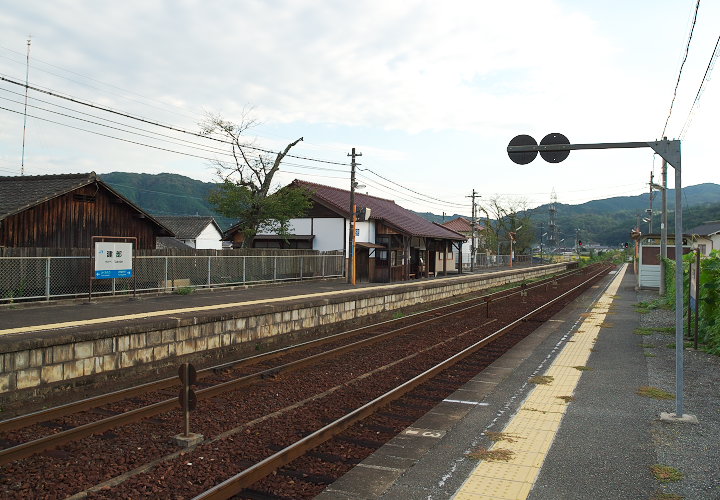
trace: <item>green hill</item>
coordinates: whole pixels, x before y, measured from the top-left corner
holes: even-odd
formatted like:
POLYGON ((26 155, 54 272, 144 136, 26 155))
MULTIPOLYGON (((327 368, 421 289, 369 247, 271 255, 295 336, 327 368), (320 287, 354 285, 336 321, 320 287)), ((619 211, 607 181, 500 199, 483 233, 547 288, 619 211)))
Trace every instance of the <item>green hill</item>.
MULTIPOLYGON (((226 228, 235 222, 217 214, 207 200, 209 193, 216 187, 214 183, 198 181, 181 175, 168 173, 156 174, 143 174, 118 172, 100 175, 104 181, 149 213, 157 215, 210 215, 215 217, 221 227, 226 228)), ((635 196, 616 197, 591 201, 578 205, 556 204, 557 212, 556 221, 563 238, 573 242, 576 228, 581 229, 581 240, 606 245, 615 245, 629 240, 629 232, 636 224, 638 212, 643 218, 649 205, 649 193, 635 196)), ((709 220, 720 220, 720 184, 706 183, 683 188, 683 225, 686 230, 709 220)), ((549 204, 526 211, 535 227, 536 238, 539 238, 540 222, 547 226, 549 215, 549 204)), ((673 229, 674 190, 668 190, 670 233, 673 229)), ((418 214, 431 221, 443 223, 443 216, 427 212, 418 214)), ((652 232, 660 232, 660 215, 655 215, 652 232)), ((657 192, 652 209, 659 211, 662 197, 657 192)), ((647 223, 641 223, 642 232, 647 233, 647 223)), ((446 222, 460 215, 444 216, 446 222)))
POLYGON ((208 195, 215 187, 215 183, 203 182, 180 175, 168 173, 154 174, 143 174, 120 172, 113 172, 100 175, 102 180, 149 213, 153 215, 167 216, 172 215, 194 215, 213 216, 224 230, 235 222, 216 213, 208 201, 208 195))

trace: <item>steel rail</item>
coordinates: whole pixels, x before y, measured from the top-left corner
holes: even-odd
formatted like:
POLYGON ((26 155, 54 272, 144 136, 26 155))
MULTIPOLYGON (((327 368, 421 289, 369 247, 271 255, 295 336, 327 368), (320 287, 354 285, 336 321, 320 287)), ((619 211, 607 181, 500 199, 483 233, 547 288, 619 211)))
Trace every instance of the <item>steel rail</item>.
MULTIPOLYGON (((0 421, 0 432, 7 432, 54 419, 95 408, 100 406, 147 393, 165 389, 179 384, 177 377, 168 377, 160 380, 146 383, 136 386, 92 397, 0 421)), ((412 317, 454 307, 465 302, 481 301, 485 298, 508 291, 504 290, 477 297, 411 314, 403 318, 392 319, 366 326, 344 331, 339 333, 278 349, 246 358, 217 365, 198 370, 197 377, 201 379, 223 370, 238 367, 256 362, 265 361, 284 355, 292 351, 312 348, 347 337, 364 333, 394 323, 406 321, 412 317)), ((554 279, 560 279, 578 273, 580 270, 571 270, 542 280, 528 287, 528 289, 536 288, 554 279)), ((511 296, 518 292, 514 292, 500 296, 496 300, 511 296)))
POLYGON ((470 355, 509 331, 530 317, 543 311, 555 303, 589 284, 608 271, 607 267, 587 280, 496 331, 431 368, 340 418, 250 467, 210 489, 194 497, 193 500, 219 500, 229 498, 287 464, 340 433, 352 425, 372 414, 378 409, 401 397, 427 380, 470 355))
MULTIPOLYGON (((0 450, 0 466, 62 445, 85 437, 173 410, 179 405, 179 398, 175 397, 103 419, 0 450)), ((251 384, 279 374, 294 371, 319 361, 339 355, 345 352, 372 344, 388 338, 406 333, 424 325, 430 324, 484 306, 485 302, 479 301, 475 304, 418 322, 409 324, 396 329, 307 357, 196 391, 197 400, 204 400, 251 384)), ((378 324, 358 329, 362 330, 393 322, 386 321, 378 324)), ((501 300, 520 292, 515 292, 501 296, 501 300)), ((178 379, 165 379, 176 383, 178 379)))

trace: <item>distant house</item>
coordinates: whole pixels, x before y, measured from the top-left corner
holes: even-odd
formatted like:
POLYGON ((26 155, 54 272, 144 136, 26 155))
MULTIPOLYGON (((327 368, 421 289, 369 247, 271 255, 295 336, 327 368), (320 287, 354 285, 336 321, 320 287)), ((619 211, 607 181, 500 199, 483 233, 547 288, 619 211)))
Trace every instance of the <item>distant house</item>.
MULTIPOLYGON (((449 221, 442 223, 443 226, 449 229, 465 236, 470 240, 468 245, 465 245, 465 252, 462 257, 463 262, 467 267, 471 261, 471 251, 473 243, 473 229, 471 221, 463 217, 458 217, 449 221)), ((476 222, 475 226, 474 247, 477 255, 478 250, 484 246, 484 239, 481 235, 485 228, 483 224, 476 222)), ((461 259, 456 250, 454 250, 454 257, 456 262, 461 259)))
POLYGON ((91 172, 82 174, 0 177, 0 247, 91 248, 92 236, 136 237, 138 249, 155 249, 157 237, 173 236, 172 231, 117 192, 91 172))
POLYGON ((720 221, 709 221, 708 221, 687 231, 692 236, 693 248, 699 248, 702 254, 706 256, 709 255, 712 250, 720 250, 720 221))
MULTIPOLYGON (((178 241, 188 247, 196 249, 222 249, 222 231, 212 216, 156 216, 157 220, 174 232, 178 241)), ((160 243, 165 247, 173 245, 169 241, 165 240, 160 243)))
MULTIPOLYGON (((453 247, 460 249, 465 240, 465 236, 440 225, 429 221, 411 211, 399 206, 394 201, 359 193, 355 193, 356 208, 370 208, 370 219, 356 223, 356 274, 358 281, 389 282, 455 271, 453 247)), ((304 248, 324 251, 341 250, 349 257, 349 239, 352 229, 352 218, 349 191, 328 186, 296 180, 290 185, 308 189, 313 204, 306 217, 291 220, 290 237, 286 239, 276 234, 258 234, 252 246, 270 248, 304 248)), ((225 239, 240 242, 238 227, 231 227, 225 234, 225 239)))

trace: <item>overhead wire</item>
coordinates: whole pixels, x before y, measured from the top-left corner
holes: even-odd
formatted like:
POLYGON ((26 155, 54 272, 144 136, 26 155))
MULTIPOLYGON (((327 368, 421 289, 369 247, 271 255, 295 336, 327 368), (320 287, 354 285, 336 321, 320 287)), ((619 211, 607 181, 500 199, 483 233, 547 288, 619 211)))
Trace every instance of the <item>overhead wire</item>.
POLYGON ((707 82, 714 66, 714 64, 720 54, 718 50, 720 46, 720 36, 719 36, 702 79, 687 118, 681 130, 679 137, 681 140, 684 136, 691 123, 695 107, 699 101, 706 82, 707 82))
MULTIPOLYGON (((197 132, 194 132, 133 115, 102 106, 35 86, 28 85, 5 76, 0 75, 0 80, 29 89, 78 104, 134 120, 182 133, 211 140, 228 144, 234 144, 233 142, 197 132)), ((346 166, 350 166, 348 163, 340 162, 296 155, 286 154, 287 157, 322 163, 346 166)), ((250 145, 242 145, 242 147, 253 150, 270 154, 279 154, 275 151, 250 145)))
POLYGON ((358 168, 362 171, 368 172, 380 178, 405 190, 431 200, 439 202, 446 206, 450 206, 467 207, 467 204, 462 204, 453 202, 449 202, 424 194, 400 184, 385 177, 375 172, 371 169, 367 168, 358 168))
POLYGON ((681 79, 684 66, 689 54, 689 50, 695 27, 699 10, 700 0, 697 0, 689 34, 682 63, 681 63, 670 106, 668 114, 664 126, 661 137, 666 137, 666 132, 676 98, 679 85, 681 79))

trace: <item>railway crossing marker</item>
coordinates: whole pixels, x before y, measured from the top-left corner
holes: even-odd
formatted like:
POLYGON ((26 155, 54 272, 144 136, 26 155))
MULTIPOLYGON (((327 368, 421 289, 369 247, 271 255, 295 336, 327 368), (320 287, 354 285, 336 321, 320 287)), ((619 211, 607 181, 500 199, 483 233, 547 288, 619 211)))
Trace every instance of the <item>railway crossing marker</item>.
POLYGON ((184 432, 173 437, 174 442, 180 446, 185 448, 196 445, 203 441, 204 436, 200 434, 190 432, 190 423, 189 414, 197 407, 197 397, 191 386, 196 384, 197 378, 197 372, 193 365, 188 363, 183 363, 179 368, 178 373, 182 386, 179 395, 180 406, 183 410, 184 416, 184 432))
POLYGON ((676 352, 676 413, 661 413, 661 420, 689 422, 697 421, 695 416, 683 414, 683 395, 684 387, 683 350, 684 346, 683 331, 683 308, 682 215, 681 152, 681 140, 667 140, 634 142, 571 144, 563 134, 552 133, 545 136, 539 145, 530 135, 519 135, 513 138, 508 145, 507 152, 512 162, 523 165, 532 162, 540 151, 542 158, 551 163, 561 162, 568 157, 571 150, 594 149, 610 149, 651 148, 675 169, 675 222, 676 294, 675 298, 676 306, 675 336, 676 352))

